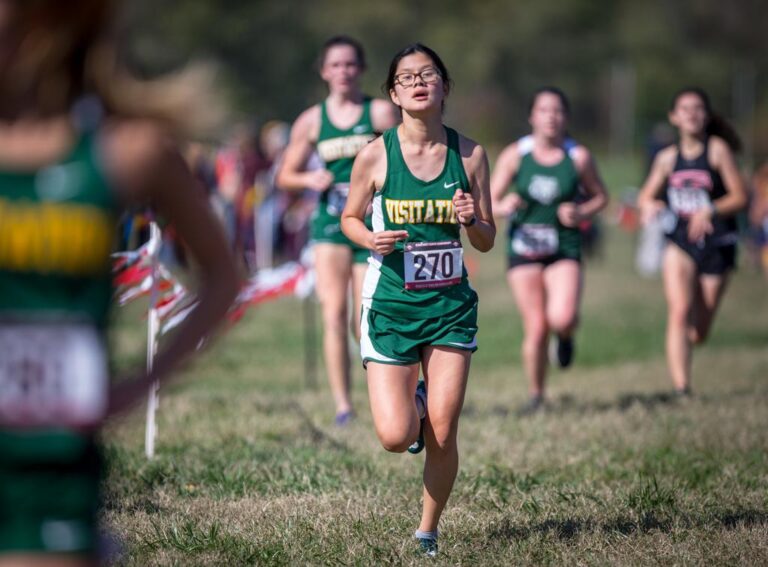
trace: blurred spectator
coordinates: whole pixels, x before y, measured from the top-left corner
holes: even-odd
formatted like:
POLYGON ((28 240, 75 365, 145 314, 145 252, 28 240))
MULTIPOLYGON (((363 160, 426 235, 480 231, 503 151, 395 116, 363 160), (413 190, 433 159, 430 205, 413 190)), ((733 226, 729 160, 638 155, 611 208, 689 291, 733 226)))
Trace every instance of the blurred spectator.
MULTIPOLYGON (((268 171, 260 172, 256 184, 263 187, 264 198, 257 210, 256 231, 257 236, 256 257, 256 264, 259 269, 272 266, 278 261, 298 260, 301 252, 309 239, 309 219, 316 205, 317 193, 309 190, 294 192, 281 191, 275 182, 275 175, 281 163, 283 152, 288 143, 290 132, 290 124, 278 121, 270 121, 261 130, 260 141, 266 160, 272 165, 268 171)), ((322 168, 322 162, 316 154, 309 159, 307 170, 322 168)))
POLYGON ((751 204, 749 212, 750 235, 751 247, 753 251, 753 256, 756 263, 768 279, 768 162, 765 162, 754 174, 752 182, 753 191, 751 204))
POLYGON ((219 205, 226 231, 237 257, 244 261, 248 269, 255 268, 255 262, 254 206, 260 196, 255 193, 255 181, 258 173, 268 168, 269 164, 260 151, 254 128, 243 123, 234 127, 225 146, 218 153, 215 160, 215 170, 217 182, 219 205))
MULTIPOLYGON (((655 277, 660 273, 665 242, 663 217, 656 217, 642 226, 638 235, 635 262, 635 267, 639 274, 645 277, 655 277)), ((654 160, 659 151, 676 142, 676 132, 668 122, 658 122, 652 128, 648 137, 646 147, 646 175, 650 170, 654 160)), ((631 220, 627 219, 632 225, 636 226, 638 217, 634 214, 631 220)))

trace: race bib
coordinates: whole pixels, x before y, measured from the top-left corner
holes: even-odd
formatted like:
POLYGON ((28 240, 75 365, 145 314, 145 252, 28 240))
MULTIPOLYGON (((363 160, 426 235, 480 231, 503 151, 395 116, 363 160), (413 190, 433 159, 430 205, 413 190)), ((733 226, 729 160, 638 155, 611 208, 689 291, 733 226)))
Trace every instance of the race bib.
POLYGON ((25 427, 59 426, 84 427, 96 425, 105 417, 108 397, 108 369, 105 345, 96 329, 88 324, 0 324, 0 426, 25 427))
POLYGON ((711 203, 709 195, 705 189, 697 187, 670 187, 668 190, 669 206, 673 212, 682 217, 687 218, 691 216, 697 211, 703 208, 709 207, 711 203))
POLYGON ((340 216, 346 204, 349 193, 349 184, 345 183, 337 183, 328 188, 328 196, 326 209, 329 214, 336 216, 340 216))
POLYGON ((553 255, 557 253, 559 242, 558 234, 555 227, 548 225, 526 224, 516 229, 513 235, 511 246, 514 253, 520 256, 528 258, 539 258, 553 255))
POLYGON ((446 242, 422 243, 406 243, 404 249, 404 279, 405 289, 411 290, 440 288, 455 285, 461 282, 463 271, 463 249, 459 241, 444 241, 446 242))

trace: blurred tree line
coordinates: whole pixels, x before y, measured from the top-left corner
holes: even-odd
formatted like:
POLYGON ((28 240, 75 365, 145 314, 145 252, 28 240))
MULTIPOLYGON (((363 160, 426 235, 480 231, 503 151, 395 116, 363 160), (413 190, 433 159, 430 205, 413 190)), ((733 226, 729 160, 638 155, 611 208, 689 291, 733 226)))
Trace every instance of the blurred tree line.
POLYGON ((720 112, 732 120, 745 138, 747 153, 768 158, 768 2, 762 0, 525 0, 385 0, 374 3, 355 0, 134 0, 130 5, 127 23, 131 59, 148 73, 160 72, 191 59, 206 58, 218 62, 233 105, 244 117, 292 120, 300 110, 324 97, 324 87, 315 70, 318 47, 329 36, 343 32, 360 39, 367 49, 369 68, 363 80, 368 93, 378 95, 391 57, 403 46, 418 40, 440 52, 454 78, 455 88, 448 103, 447 121, 488 145, 500 145, 526 132, 528 96, 538 86, 551 83, 565 89, 575 107, 571 124, 574 134, 601 149, 621 153, 642 147, 652 124, 665 119, 671 95, 680 87, 695 84, 706 88, 720 112))

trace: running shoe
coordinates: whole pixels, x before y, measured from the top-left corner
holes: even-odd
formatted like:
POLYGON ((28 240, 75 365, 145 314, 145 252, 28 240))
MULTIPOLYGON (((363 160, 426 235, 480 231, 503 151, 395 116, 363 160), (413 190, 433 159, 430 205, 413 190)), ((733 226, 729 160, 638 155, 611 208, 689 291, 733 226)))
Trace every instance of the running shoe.
POLYGON ((681 389, 675 389, 674 395, 677 400, 688 400, 692 399, 693 395, 692 391, 689 385, 681 389))
POLYGON ((574 351, 574 342, 573 337, 564 338, 557 335, 556 360, 560 368, 564 369, 569 367, 573 361, 574 351))
POLYGON ((427 399, 427 393, 425 381, 423 379, 419 379, 416 390, 415 395, 417 398, 421 399, 424 410, 424 416, 421 417, 420 422, 420 429, 418 439, 411 445, 407 449, 410 454, 418 454, 423 450, 425 445, 424 438, 424 425, 426 417, 427 399))
POLYGON ((516 410, 516 415, 519 417, 525 417, 533 415, 544 409, 544 400, 542 395, 533 395, 522 405, 516 410))
POLYGON ((336 414, 335 419, 335 425, 340 427, 344 427, 350 424, 354 420, 355 416, 353 409, 347 411, 336 414))
POLYGON ((438 544, 436 539, 432 538, 420 538, 416 537, 419 543, 419 552, 428 557, 436 557, 438 552, 438 544))

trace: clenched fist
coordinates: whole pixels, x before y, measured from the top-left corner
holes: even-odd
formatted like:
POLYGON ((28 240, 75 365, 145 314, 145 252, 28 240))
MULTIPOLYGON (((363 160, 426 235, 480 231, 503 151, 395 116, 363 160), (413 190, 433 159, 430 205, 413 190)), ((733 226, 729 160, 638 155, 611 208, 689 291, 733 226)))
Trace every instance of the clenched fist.
POLYGON ((476 218, 475 203, 471 193, 457 189, 453 196, 453 202, 454 208, 458 222, 464 225, 472 224, 472 220, 476 218))
POLYGON ((404 230, 394 230, 392 231, 383 231, 371 234, 371 239, 369 247, 372 250, 376 253, 382 255, 389 255, 394 249, 396 242, 404 240, 408 237, 408 232, 404 230))

